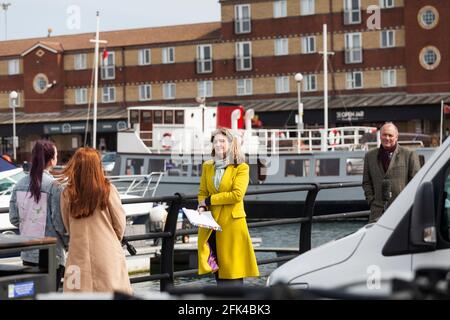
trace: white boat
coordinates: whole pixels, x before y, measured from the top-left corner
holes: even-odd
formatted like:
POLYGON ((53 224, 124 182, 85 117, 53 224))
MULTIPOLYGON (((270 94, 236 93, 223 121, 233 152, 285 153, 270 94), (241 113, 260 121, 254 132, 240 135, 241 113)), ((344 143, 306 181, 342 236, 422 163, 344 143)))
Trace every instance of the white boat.
MULTIPOLYGON (((211 132, 219 127, 233 128, 240 136, 250 167, 250 180, 249 191, 316 183, 331 183, 362 182, 363 161, 366 150, 380 145, 376 127, 346 127, 330 128, 325 132, 323 128, 302 130, 282 129, 255 129, 251 127, 252 109, 245 112, 242 105, 219 104, 213 107, 189 107, 145 106, 128 108, 128 129, 118 132, 118 148, 112 173, 119 175, 146 174, 153 171, 166 171, 160 182, 155 196, 172 195, 177 192, 194 195, 198 190, 202 162, 210 158, 211 147, 210 140, 211 132)), ((249 217, 258 218, 297 217, 306 196, 306 192, 257 195, 248 197, 246 203, 249 217)), ((324 190, 318 193, 316 208, 317 214, 342 212, 368 209, 361 186, 352 188, 324 190)), ((423 164, 434 152, 434 148, 426 148, 421 141, 399 141, 399 143, 415 147, 423 164)))

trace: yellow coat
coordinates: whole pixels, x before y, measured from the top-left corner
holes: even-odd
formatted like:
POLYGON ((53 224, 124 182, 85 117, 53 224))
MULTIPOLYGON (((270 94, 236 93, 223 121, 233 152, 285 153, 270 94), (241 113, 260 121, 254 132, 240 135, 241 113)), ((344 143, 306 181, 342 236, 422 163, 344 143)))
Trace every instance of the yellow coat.
MULTIPOLYGON (((215 188, 213 180, 215 169, 213 161, 209 160, 203 164, 198 197, 199 202, 211 195, 211 204, 210 209, 214 218, 222 228, 222 231, 216 231, 216 243, 219 266, 219 279, 234 279, 259 276, 258 268, 255 255, 246 222, 243 199, 245 195, 249 181, 249 167, 245 162, 237 166, 230 165, 226 168, 218 190, 215 188)), ((210 253, 210 250, 207 241, 213 230, 203 228, 199 228, 198 237, 198 258, 199 274, 204 274, 213 272, 207 261, 210 253)))

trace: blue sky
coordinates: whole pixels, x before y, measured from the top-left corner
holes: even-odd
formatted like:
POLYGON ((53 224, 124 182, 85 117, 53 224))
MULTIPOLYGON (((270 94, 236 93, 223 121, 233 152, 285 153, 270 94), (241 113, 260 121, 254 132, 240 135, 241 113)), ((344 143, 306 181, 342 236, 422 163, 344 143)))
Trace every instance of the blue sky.
MULTIPOLYGON (((205 22, 220 21, 220 5, 218 0, 129 0, 125 1, 109 0, 0 0, 0 3, 11 3, 7 11, 7 40, 39 37, 46 36, 49 26, 53 29, 52 35, 75 34, 95 31, 96 23, 95 15, 98 9, 101 17, 100 26, 100 31, 104 31, 184 24, 205 22)), ((5 40, 5 11, 0 9, 0 40, 5 40)))

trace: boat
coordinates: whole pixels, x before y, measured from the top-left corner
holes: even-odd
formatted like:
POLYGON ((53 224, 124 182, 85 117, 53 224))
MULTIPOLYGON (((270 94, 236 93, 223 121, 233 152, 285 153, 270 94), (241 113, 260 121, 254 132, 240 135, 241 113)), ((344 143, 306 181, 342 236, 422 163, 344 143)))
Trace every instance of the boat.
MULTIPOLYGON (((379 133, 375 127, 348 127, 305 129, 252 129, 251 120, 254 114, 253 110, 245 110, 242 105, 219 102, 217 106, 184 107, 180 106, 136 106, 128 108, 128 128, 118 132, 118 145, 112 174, 123 176, 155 172, 164 172, 155 195, 162 196, 176 193, 195 194, 198 190, 202 162, 211 158, 211 132, 220 127, 232 128, 239 137, 250 167, 250 178, 249 191, 263 190, 318 183, 322 184, 331 183, 362 182, 363 161, 366 151, 380 145, 379 133)), ((299 217, 306 197, 306 192, 252 195, 246 198, 247 217, 257 219, 299 217)), ((323 190, 318 195, 316 205, 316 214, 369 210, 361 186, 351 188, 323 190)), ((432 155, 434 148, 425 147, 421 140, 409 140, 398 142, 416 149, 422 164, 432 155)), ((191 202, 190 206, 195 207, 195 202, 191 202)))

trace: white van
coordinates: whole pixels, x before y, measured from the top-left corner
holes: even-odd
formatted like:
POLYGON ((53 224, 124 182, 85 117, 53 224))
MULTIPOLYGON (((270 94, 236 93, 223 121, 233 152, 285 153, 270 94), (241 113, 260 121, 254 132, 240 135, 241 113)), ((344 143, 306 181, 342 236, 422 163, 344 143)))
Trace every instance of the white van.
POLYGON ((350 235, 315 248, 287 262, 272 272, 267 281, 269 286, 279 283, 288 284, 292 288, 315 289, 342 289, 352 293, 379 294, 388 294, 391 290, 391 279, 395 278, 412 281, 416 269, 427 268, 441 268, 450 270, 450 139, 447 139, 435 152, 377 222, 369 224, 350 235))

